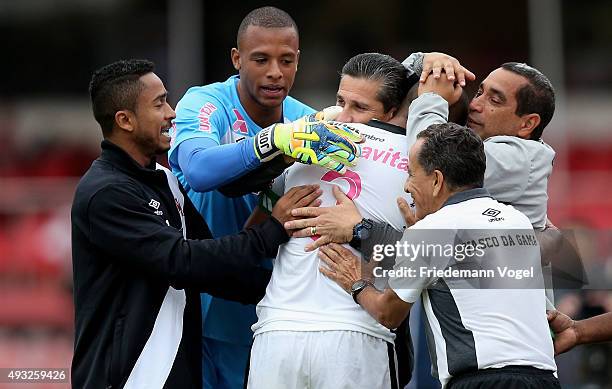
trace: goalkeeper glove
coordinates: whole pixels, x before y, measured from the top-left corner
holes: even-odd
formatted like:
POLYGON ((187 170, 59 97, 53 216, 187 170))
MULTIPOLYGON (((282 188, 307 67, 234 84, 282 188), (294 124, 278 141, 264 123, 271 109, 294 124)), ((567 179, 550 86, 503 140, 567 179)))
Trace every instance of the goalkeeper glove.
POLYGON ((284 154, 294 158, 299 162, 307 164, 315 164, 334 171, 344 174, 347 166, 355 166, 357 158, 361 156, 361 149, 358 144, 363 141, 358 131, 343 123, 320 120, 325 116, 323 112, 308 115, 289 124, 276 124, 262 130, 256 135, 254 144, 256 156, 263 162, 269 161, 279 154, 284 154))

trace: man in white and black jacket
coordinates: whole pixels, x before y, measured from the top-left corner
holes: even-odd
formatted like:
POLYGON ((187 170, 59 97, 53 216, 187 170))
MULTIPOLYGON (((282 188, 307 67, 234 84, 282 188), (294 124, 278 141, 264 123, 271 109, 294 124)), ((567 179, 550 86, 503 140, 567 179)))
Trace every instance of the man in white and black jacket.
POLYGON ((289 208, 302 203, 317 204, 320 193, 315 186, 298 188, 276 207, 269 221, 235 235, 213 240, 210 231, 170 171, 155 163, 155 156, 163 153, 171 147, 168 132, 175 114, 166 101, 167 93, 151 62, 140 60, 127 60, 107 65, 94 73, 90 86, 94 115, 103 130, 102 153, 78 184, 72 209, 72 242, 76 333, 71 379, 74 388, 201 388, 201 321, 199 292, 206 292, 222 298, 253 304, 263 297, 271 272, 259 266, 259 260, 275 256, 279 245, 289 238, 281 223, 289 219, 289 208))

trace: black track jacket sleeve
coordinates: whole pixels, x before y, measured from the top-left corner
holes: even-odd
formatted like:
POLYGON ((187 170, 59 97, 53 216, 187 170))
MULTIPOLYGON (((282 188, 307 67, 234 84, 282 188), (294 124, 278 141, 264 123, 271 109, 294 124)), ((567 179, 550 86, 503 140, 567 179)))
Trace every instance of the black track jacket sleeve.
POLYGON ((138 195, 139 191, 137 187, 122 183, 107 186, 96 193, 91 199, 88 207, 89 235, 93 244, 102 250, 107 251, 112 261, 120 261, 139 272, 147 273, 155 277, 165 279, 175 288, 194 288, 218 297, 253 304, 263 297, 271 272, 258 266, 261 260, 276 256, 279 245, 290 239, 281 224, 275 219, 271 218, 261 225, 250 228, 235 235, 217 239, 185 240, 180 230, 167 225, 165 219, 153 213, 153 209, 138 195))

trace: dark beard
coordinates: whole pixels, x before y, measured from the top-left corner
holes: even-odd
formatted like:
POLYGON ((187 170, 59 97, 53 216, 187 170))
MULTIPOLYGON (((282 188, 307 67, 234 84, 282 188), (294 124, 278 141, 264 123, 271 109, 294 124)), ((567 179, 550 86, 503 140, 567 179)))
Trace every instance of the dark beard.
POLYGON ((170 149, 170 146, 161 146, 157 140, 145 134, 140 133, 136 135, 134 140, 140 151, 147 157, 152 159, 159 155, 162 155, 170 149))

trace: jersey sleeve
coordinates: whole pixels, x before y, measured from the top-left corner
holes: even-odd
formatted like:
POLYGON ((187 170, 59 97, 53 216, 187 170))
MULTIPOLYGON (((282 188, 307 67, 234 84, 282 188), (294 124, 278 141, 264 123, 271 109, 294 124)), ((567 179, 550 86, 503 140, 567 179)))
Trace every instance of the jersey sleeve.
POLYGON ((424 93, 416 99, 410 104, 406 132, 408 145, 415 144, 418 134, 433 124, 442 124, 448 121, 449 110, 447 101, 440 96, 434 93, 424 93))
POLYGON ((304 104, 303 103, 301 109, 297 118, 298 118, 317 112, 314 109, 304 104))
MULTIPOLYGON (((253 138, 249 138, 237 143, 219 145, 209 138, 193 139, 184 140, 178 149, 178 165, 183 173, 187 182, 191 188, 198 192, 205 192, 216 189, 223 185, 237 180, 261 164, 254 151, 253 138)), ((243 195, 251 192, 244 192, 238 195, 243 195)))
POLYGON ((293 121, 310 114, 316 112, 314 109, 290 96, 288 96, 285 101, 283 108, 284 111, 283 116, 287 119, 285 120, 293 121))
POLYGON ((189 90, 177 105, 176 110, 176 117, 173 123, 174 129, 174 135, 172 141, 172 147, 170 151, 169 157, 171 164, 176 165, 178 157, 176 151, 179 145, 184 141, 188 139, 199 138, 206 138, 214 141, 217 145, 221 143, 221 139, 230 126, 224 107, 218 98, 206 92, 189 90))
POLYGON ((454 245, 454 237, 451 230, 443 230, 427 226, 426 220, 422 220, 405 230, 401 240, 396 246, 397 255, 395 264, 393 268, 396 272, 394 276, 389 278, 389 286, 402 301, 413 304, 419 297, 422 291, 439 278, 429 271, 437 269, 445 269, 449 263, 450 259, 447 253, 448 245, 454 245))
POLYGON ((494 198, 501 202, 512 203, 523 195, 529 182, 530 167, 528 162, 529 158, 528 152, 523 144, 521 139, 509 136, 496 136, 487 139, 484 143, 484 147, 486 158, 486 167, 484 181, 484 186, 494 198))

